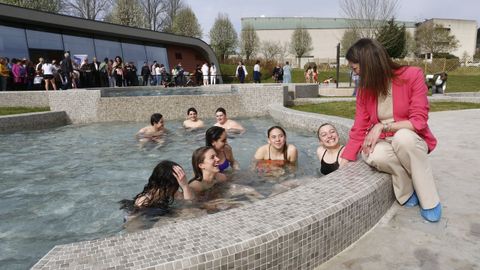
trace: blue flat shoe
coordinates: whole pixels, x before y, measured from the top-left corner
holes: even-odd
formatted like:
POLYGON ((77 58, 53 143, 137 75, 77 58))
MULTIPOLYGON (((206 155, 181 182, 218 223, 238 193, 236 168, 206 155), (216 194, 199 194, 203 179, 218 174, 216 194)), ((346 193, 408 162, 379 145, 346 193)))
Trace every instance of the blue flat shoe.
POLYGON ((410 198, 404 203, 404 206, 408 208, 414 207, 418 205, 419 203, 419 201, 415 191, 414 191, 410 198))
POLYGON ((437 222, 440 220, 442 212, 442 207, 440 203, 438 203, 434 208, 428 209, 422 209, 420 210, 421 214, 422 217, 426 220, 430 222, 437 222))

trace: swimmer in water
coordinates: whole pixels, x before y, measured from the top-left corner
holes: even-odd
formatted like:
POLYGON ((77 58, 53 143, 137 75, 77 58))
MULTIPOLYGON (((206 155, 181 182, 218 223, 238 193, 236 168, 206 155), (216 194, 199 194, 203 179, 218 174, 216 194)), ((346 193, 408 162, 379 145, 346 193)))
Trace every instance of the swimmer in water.
POLYGON ((155 113, 151 115, 150 123, 152 124, 149 126, 147 126, 141 129, 137 132, 136 137, 141 143, 144 143, 149 141, 153 141, 159 144, 163 144, 164 140, 163 136, 164 136, 165 132, 164 121, 162 114, 158 113, 155 113))
POLYGON ((183 123, 183 126, 188 129, 192 129, 203 128, 204 126, 204 122, 198 118, 198 113, 196 109, 192 107, 187 110, 187 121, 186 119, 183 123))
POLYGON ((319 138, 320 145, 317 149, 317 155, 321 164, 321 168, 320 170, 323 175, 326 175, 336 170, 340 167, 338 160, 343 151, 344 146, 340 144, 339 139, 338 133, 335 127, 329 123, 325 123, 320 126, 317 132, 318 140, 319 138))
POLYGON ((219 169, 221 173, 230 166, 235 170, 239 170, 239 163, 234 159, 233 152, 231 147, 227 141, 227 133, 225 129, 217 126, 213 126, 208 129, 205 134, 206 146, 212 147, 216 152, 217 156, 219 159, 219 169))
POLYGON ((149 179, 142 192, 138 194, 134 197, 134 208, 148 208, 150 207, 161 208, 167 209, 173 202, 175 197, 187 200, 192 200, 196 197, 188 184, 185 173, 180 165, 172 161, 164 160, 159 163, 154 169, 149 179), (179 186, 182 191, 179 191, 179 186))
POLYGON ((224 108, 220 107, 215 111, 216 122, 217 121, 214 126, 222 127, 223 128, 228 132, 241 133, 245 132, 245 130, 243 126, 242 126, 237 122, 233 120, 227 118, 226 110, 224 108))
POLYGON ((223 183, 227 181, 227 177, 219 170, 220 161, 214 148, 210 146, 204 146, 206 147, 201 147, 195 150, 192 155, 192 164, 194 176, 189 182, 189 187, 196 193, 201 193, 211 188, 218 183, 223 183))
POLYGON ((196 198, 202 201, 202 208, 210 212, 215 212, 219 210, 224 210, 236 207, 241 205, 241 203, 232 198, 234 197, 243 195, 251 200, 257 200, 264 197, 254 189, 247 186, 230 183, 227 180, 227 176, 220 172, 219 165, 220 165, 220 161, 213 147, 205 146, 195 150, 192 156, 192 165, 194 173, 194 177, 190 180, 189 185, 190 187, 195 193, 196 198))
POLYGON ((267 132, 268 143, 258 148, 254 156, 255 160, 257 160, 257 170, 268 175, 271 173, 275 176, 278 173, 282 174, 284 165, 288 165, 295 167, 296 165, 298 154, 297 148, 293 145, 287 143, 287 138, 285 130, 279 126, 270 127, 267 132))

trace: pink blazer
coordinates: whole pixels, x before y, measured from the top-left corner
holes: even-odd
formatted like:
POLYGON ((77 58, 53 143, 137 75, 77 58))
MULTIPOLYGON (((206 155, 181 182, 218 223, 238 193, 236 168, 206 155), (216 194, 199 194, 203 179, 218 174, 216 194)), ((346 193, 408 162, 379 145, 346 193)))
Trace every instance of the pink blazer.
MULTIPOLYGON (((429 106, 427 97, 428 89, 426 85, 423 73, 420 68, 407 66, 401 68, 395 72, 395 77, 392 83, 393 117, 395 121, 409 120, 412 124, 417 134, 424 139, 428 146, 429 152, 433 150, 438 142, 430 130, 427 123, 428 118, 429 106)), ((377 111, 377 98, 364 89, 360 89, 356 102, 356 111, 354 123, 349 135, 349 140, 343 152, 342 157, 348 160, 356 160, 357 155, 360 150, 367 133, 372 126, 379 122, 377 111)), ((393 134, 382 134, 380 138, 384 138, 393 134)))

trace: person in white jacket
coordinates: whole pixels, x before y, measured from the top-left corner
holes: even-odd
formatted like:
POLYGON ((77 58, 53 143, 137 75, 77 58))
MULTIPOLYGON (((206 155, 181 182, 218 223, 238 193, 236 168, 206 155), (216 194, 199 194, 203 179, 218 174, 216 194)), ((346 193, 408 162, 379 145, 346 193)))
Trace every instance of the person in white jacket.
POLYGON ((215 85, 216 83, 216 75, 217 75, 216 71, 216 67, 214 63, 212 61, 210 68, 210 83, 211 85, 215 85))
POLYGON ((201 69, 203 77, 203 85, 205 85, 205 86, 209 84, 209 67, 207 62, 206 62, 202 65, 201 69))

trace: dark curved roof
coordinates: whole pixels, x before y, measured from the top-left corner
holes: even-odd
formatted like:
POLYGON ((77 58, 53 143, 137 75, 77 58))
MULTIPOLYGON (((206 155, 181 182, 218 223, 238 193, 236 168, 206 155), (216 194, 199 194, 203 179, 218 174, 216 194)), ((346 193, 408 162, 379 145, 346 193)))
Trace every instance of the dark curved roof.
POLYGON ((52 13, 39 11, 5 4, 0 4, 0 21, 3 23, 8 22, 33 27, 39 27, 59 29, 65 32, 71 31, 85 34, 136 40, 144 42, 159 43, 167 45, 179 45, 196 49, 204 53, 207 58, 210 62, 214 62, 217 67, 220 66, 215 54, 210 46, 200 39, 144 29, 124 26, 115 24, 52 13))

